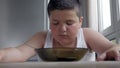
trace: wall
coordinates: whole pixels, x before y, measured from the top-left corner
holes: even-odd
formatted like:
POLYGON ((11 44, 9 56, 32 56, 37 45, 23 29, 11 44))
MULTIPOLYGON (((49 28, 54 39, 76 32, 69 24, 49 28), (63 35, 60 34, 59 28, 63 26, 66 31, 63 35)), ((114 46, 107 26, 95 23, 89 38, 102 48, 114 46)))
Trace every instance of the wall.
POLYGON ((44 10, 44 0, 0 0, 0 48, 11 47, 17 46, 23 43, 29 39, 29 37, 30 37, 37 32, 44 30, 44 19, 45 21, 44 13, 45 15, 44 10))
POLYGON ((83 20, 82 27, 88 27, 88 23, 87 10, 87 0, 78 0, 81 2, 82 8, 82 12, 83 20))
POLYGON ((88 14, 88 19, 89 27, 97 31, 98 31, 98 15, 97 11, 98 13, 97 9, 98 11, 97 6, 97 0, 88 0, 88 6, 87 4, 88 14))

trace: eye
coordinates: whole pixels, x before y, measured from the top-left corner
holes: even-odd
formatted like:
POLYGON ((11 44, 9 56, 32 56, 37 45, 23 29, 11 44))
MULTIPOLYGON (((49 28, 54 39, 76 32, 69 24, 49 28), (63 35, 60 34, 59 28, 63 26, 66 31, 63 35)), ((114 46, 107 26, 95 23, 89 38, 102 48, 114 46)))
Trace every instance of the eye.
POLYGON ((74 23, 69 22, 65 23, 68 25, 72 25, 74 23))
POLYGON ((54 20, 53 25, 59 25, 59 22, 55 21, 54 20))
POLYGON ((67 21, 66 24, 69 25, 73 25, 75 23, 72 21, 67 21))

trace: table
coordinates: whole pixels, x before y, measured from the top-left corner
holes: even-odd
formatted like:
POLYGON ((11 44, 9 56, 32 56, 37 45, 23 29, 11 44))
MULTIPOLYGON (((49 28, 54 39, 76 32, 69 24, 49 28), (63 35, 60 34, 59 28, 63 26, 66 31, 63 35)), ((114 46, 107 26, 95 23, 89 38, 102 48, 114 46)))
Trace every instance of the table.
POLYGON ((0 63, 0 68, 120 68, 120 61, 100 61, 98 62, 30 62, 16 63, 0 63))

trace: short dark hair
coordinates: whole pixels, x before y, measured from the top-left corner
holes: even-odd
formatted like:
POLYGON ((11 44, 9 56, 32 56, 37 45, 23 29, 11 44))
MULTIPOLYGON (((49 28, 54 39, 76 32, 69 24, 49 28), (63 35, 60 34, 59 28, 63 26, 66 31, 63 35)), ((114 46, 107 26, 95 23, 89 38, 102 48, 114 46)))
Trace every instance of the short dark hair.
POLYGON ((81 4, 79 0, 50 0, 50 1, 47 8, 48 14, 50 17, 50 12, 56 10, 68 10, 75 9, 77 13, 77 16, 80 17, 82 13, 81 10, 81 4))

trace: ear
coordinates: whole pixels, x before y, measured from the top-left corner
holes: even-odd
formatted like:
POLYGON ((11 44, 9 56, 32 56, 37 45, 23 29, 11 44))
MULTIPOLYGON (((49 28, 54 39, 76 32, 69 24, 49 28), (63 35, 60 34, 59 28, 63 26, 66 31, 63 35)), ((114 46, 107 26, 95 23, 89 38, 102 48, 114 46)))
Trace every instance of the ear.
POLYGON ((83 16, 82 15, 79 19, 79 20, 82 25, 83 20, 83 16))
POLYGON ((82 25, 83 21, 83 17, 82 15, 79 19, 80 28, 82 25))

